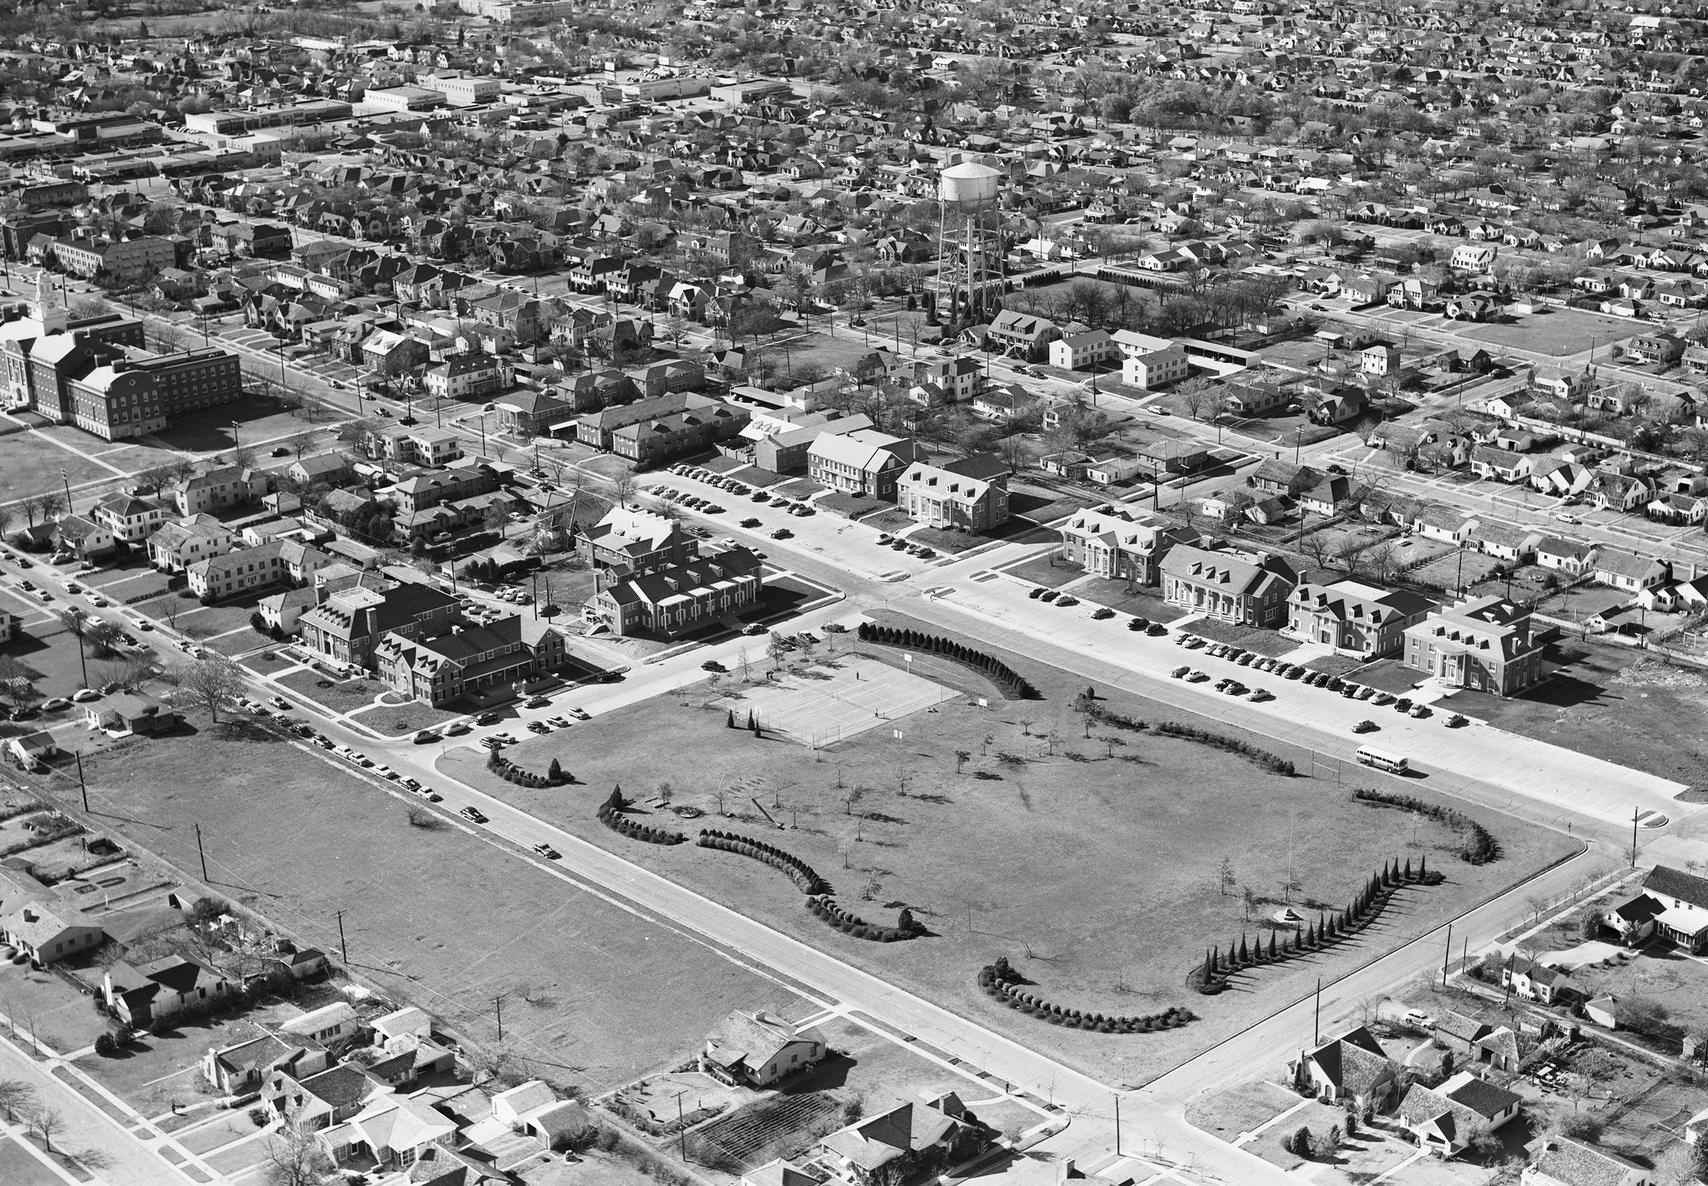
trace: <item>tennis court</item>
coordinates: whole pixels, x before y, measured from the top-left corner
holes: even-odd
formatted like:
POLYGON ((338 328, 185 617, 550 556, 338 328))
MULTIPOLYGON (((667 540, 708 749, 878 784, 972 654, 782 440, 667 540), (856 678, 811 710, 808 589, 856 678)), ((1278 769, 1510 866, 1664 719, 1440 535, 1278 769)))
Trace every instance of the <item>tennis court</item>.
POLYGON ((951 688, 874 660, 849 656, 832 667, 813 667, 801 673, 778 672, 770 682, 743 688, 740 697, 721 700, 718 706, 733 709, 740 724, 750 709, 761 728, 814 748, 830 745, 873 728, 893 727, 905 717, 960 695, 951 688))

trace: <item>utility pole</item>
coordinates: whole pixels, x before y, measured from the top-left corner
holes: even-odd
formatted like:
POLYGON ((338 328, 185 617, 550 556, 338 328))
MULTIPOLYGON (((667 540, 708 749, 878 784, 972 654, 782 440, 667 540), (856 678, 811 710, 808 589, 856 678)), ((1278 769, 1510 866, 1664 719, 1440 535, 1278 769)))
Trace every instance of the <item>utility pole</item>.
POLYGON ((499 1042, 503 1042, 502 1011, 502 994, 495 997, 495 1010, 497 1026, 497 1033, 499 1042))
POLYGON ((1322 980, 1319 975, 1315 995, 1313 1028, 1314 1032, 1313 1047, 1320 1045, 1320 1011, 1322 980))
POLYGON ((1117 1156, 1122 1156, 1121 1141, 1120 1094, 1117 1090, 1114 1094, 1115 1136, 1115 1152, 1117 1156))
POLYGON ((343 921, 346 910, 340 909, 335 912, 335 918, 339 933, 341 957, 341 961, 346 968, 349 964, 346 938, 343 921))
POLYGON ((200 824, 196 822, 194 826, 203 883, 209 883, 209 878, 206 863, 200 824))
POLYGON ((87 793, 87 788, 82 765, 80 752, 74 751, 74 755, 82 798, 82 808, 87 815, 90 811, 87 793))
POLYGON ((1633 807, 1633 813, 1632 836, 1630 866, 1633 870, 1636 866, 1638 844, 1637 833, 1639 814, 1638 808, 1633 807))
POLYGON ((66 497, 66 504, 65 511, 66 515, 70 515, 73 509, 72 504, 72 493, 70 488, 66 469, 62 466, 60 470, 61 475, 66 497))
POLYGON ((682 1101, 686 1088, 676 1093, 676 1101, 678 1105, 679 1121, 678 1125, 679 1141, 679 1155, 684 1164, 687 1163, 685 1139, 685 1120, 682 1101))
POLYGON ((1447 928, 1443 964, 1443 971, 1442 984, 1445 989, 1448 979, 1451 948, 1451 922, 1449 922, 1447 928))

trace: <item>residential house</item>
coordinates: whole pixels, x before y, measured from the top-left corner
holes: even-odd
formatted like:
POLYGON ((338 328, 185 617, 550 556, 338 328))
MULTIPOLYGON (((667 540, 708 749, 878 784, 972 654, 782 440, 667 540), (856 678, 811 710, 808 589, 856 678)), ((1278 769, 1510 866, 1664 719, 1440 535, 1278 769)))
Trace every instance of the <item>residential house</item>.
POLYGON ((1565 1002, 1575 997, 1580 998, 1584 995, 1578 985, 1567 973, 1536 962, 1514 952, 1508 954, 1501 966, 1501 985, 1517 996, 1547 1005, 1565 1002))
POLYGON ((1521 1097, 1483 1079, 1469 1071, 1460 1071, 1437 1087, 1428 1087, 1421 1083, 1413 1083, 1395 1110, 1397 1117, 1421 1148, 1436 1156, 1450 1158, 1464 1152, 1476 1137, 1499 1130, 1516 1117, 1521 1097))
POLYGON ((1578 578, 1590 572, 1600 552, 1597 545, 1551 535, 1545 535, 1537 541, 1535 552, 1536 563, 1541 567, 1561 572, 1573 578, 1578 578))
POLYGON ((456 619, 460 600, 449 592, 421 582, 393 582, 363 578, 361 582, 336 588, 324 584, 317 589, 318 603, 299 617, 303 645, 318 655, 337 664, 373 668, 375 650, 382 639, 392 634, 407 638, 436 636, 445 633, 456 619))
POLYGON ((1112 579, 1126 580, 1138 585, 1153 586, 1159 583, 1161 560, 1175 544, 1197 544, 1199 532, 1164 517, 1123 505, 1109 504, 1075 513, 1059 530, 1063 559, 1081 566, 1086 573, 1112 579))
POLYGON ((1708 950, 1708 878, 1659 864, 1644 879, 1642 890, 1617 911, 1626 911, 1616 919, 1611 911, 1603 920, 1629 943, 1639 942, 1655 934, 1697 956, 1708 950))
POLYGON ((270 477, 262 471, 227 465, 185 479, 171 490, 169 496, 179 515, 189 517, 228 509, 257 502, 270 488, 270 477))
POLYGON ((782 1080, 816 1066, 828 1053, 824 1035, 815 1028, 799 1026, 763 1011, 751 1012, 738 1010, 728 1015, 709 1035, 698 1057, 699 1069, 724 1083, 756 1089, 769 1088, 782 1080))
POLYGON ((1301 1051, 1288 1065, 1294 1081, 1322 1102, 1333 1104, 1351 1104, 1359 1108, 1384 1109, 1398 1087, 1398 1067, 1387 1055, 1376 1038, 1365 1027, 1358 1027, 1326 1042, 1311 1051, 1301 1051))
POLYGON ((285 1040, 273 1034, 264 1033, 224 1047, 210 1047, 201 1058, 202 1078, 220 1095, 230 1097, 256 1092, 274 1069, 283 1070, 295 1078, 303 1078, 326 1069, 329 1064, 329 1055, 319 1043, 285 1040))
POLYGON ((1661 586, 1671 579, 1671 566, 1669 562, 1609 548, 1601 551, 1593 562, 1593 577, 1597 583, 1635 594, 1661 586))
POLYGON ((1317 486, 1324 478, 1323 473, 1308 465, 1295 464, 1280 458, 1271 457, 1264 459, 1248 479, 1248 484, 1261 493, 1296 498, 1304 491, 1317 486))
POLYGON ((1052 343, 1062 337, 1062 330, 1050 320, 1017 310, 1004 309, 997 314, 985 331, 986 348, 1006 356, 1038 361, 1044 358, 1052 343))
POLYGON ((340 1064, 298 1079, 285 1069, 273 1068, 261 1087, 261 1103, 300 1132, 313 1132, 330 1129, 355 1117, 374 1096, 388 1093, 357 1064, 340 1064))
POLYGON ((1652 1171, 1615 1154, 1578 1140, 1562 1136, 1547 1136, 1533 1149, 1531 1162, 1521 1171, 1520 1186, 1655 1186, 1652 1171))
POLYGON ((1191 372, 1186 348, 1179 343, 1127 330, 1121 330, 1113 335, 1113 340, 1122 357, 1122 383, 1146 390, 1155 390, 1187 378, 1191 372))
POLYGON ((937 464, 917 460, 898 477, 895 490, 898 508, 917 522, 938 529, 980 533, 993 531, 1009 521, 1008 493, 1009 465, 994 454, 976 454, 937 464))
POLYGON ((1489 596, 1439 608, 1405 630, 1404 665, 1449 685, 1506 696, 1514 695, 1542 679, 1542 647, 1533 638, 1530 607, 1489 596))
POLYGON ((932 1177, 980 1152, 988 1142, 988 1131, 953 1093, 902 1102, 824 1137, 818 1145, 819 1159, 834 1173, 844 1174, 860 1186, 874 1186, 878 1183, 932 1177))
POLYGON ((167 518, 167 510, 155 502, 125 491, 115 491, 102 496, 90 511, 90 517, 103 526, 117 540, 127 544, 142 544, 167 518))
POLYGON ((1288 598, 1297 578, 1294 569, 1279 555, 1223 549, 1215 550, 1194 545, 1174 546, 1162 560, 1161 582, 1166 602, 1218 620, 1260 627, 1278 626, 1285 620, 1288 598))
POLYGON ((1433 1024, 1432 1033, 1435 1041, 1453 1055, 1456 1065, 1487 1065, 1498 1071, 1513 1072, 1517 1070, 1520 1055, 1516 1035, 1510 1027, 1504 1024, 1497 1026, 1452 1010, 1444 1010, 1433 1024))
POLYGON ((642 466, 653 466, 712 447, 739 435, 750 419, 749 411, 694 392, 672 392, 584 415, 575 422, 577 439, 593 447, 616 454, 642 466))
POLYGON ((92 518, 79 514, 63 514, 52 523, 56 549, 86 562, 92 562, 109 556, 116 550, 116 539, 108 527, 92 518))
POLYGON ((54 899, 46 886, 39 894, 5 894, 0 921, 0 935, 37 966, 45 966, 73 956, 90 954, 107 938, 103 928, 87 919, 73 906, 54 899))
POLYGON ((216 970, 190 958, 168 956, 135 966, 119 960, 106 969, 102 981, 102 1000, 121 1020, 134 1027, 143 1029, 171 1023, 175 1018, 198 1015, 217 1008, 239 987, 216 970))
POLYGON ((162 524, 149 536, 147 546, 149 561, 156 569, 165 572, 181 572, 187 570, 189 566, 209 557, 229 551, 236 538, 235 534, 220 521, 208 515, 198 515, 190 519, 162 524))
POLYGON ((171 732, 181 723, 181 715, 152 698, 138 693, 116 692, 100 700, 83 705, 86 720, 91 727, 115 733, 148 736, 171 732))
POLYGON ((1405 630, 1420 621, 1431 606, 1425 597, 1403 590, 1390 591, 1349 579, 1326 584, 1302 583, 1293 590, 1287 604, 1288 619, 1281 632, 1305 642, 1329 645, 1337 653, 1346 652, 1369 660, 1401 652, 1405 643, 1405 630))
POLYGON ((1492 270, 1499 251, 1498 246, 1492 243, 1465 242, 1456 247, 1450 256, 1449 265, 1452 269, 1479 273, 1486 273, 1492 270))
POLYGON ((492 1119, 515 1132, 531 1137, 547 1150, 555 1150, 578 1144, 592 1128, 592 1122, 583 1106, 574 1100, 560 1100, 548 1085, 539 1080, 531 1080, 492 1096, 492 1119))

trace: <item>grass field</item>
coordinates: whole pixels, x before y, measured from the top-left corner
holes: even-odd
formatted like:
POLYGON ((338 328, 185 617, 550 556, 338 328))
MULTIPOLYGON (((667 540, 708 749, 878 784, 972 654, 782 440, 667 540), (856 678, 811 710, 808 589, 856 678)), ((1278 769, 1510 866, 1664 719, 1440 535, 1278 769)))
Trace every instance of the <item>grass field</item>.
POLYGON ((1644 322, 1605 316, 1580 310, 1554 309, 1545 314, 1524 317, 1515 322, 1474 326, 1458 329, 1459 337, 1557 356, 1571 355, 1587 350, 1593 339, 1601 347, 1647 331, 1648 327, 1644 322))
MULTIPOLYGON (((1443 920, 1568 848, 1549 833, 1487 812, 1482 818, 1500 837, 1508 859, 1477 870, 1449 856, 1450 836, 1394 813, 1352 808, 1332 783, 1270 775, 1241 758, 1149 733, 1086 738, 1069 704, 1078 687, 1021 659, 1009 659, 1046 691, 1044 702, 977 702, 966 695, 819 752, 725 728, 725 710, 708 696, 657 699, 518 746, 509 754, 526 767, 543 768, 555 756, 581 781, 578 788, 532 791, 499 781, 486 772, 472 747, 450 751, 440 764, 448 773, 936 1000, 1100 1072, 1131 1082, 1305 991, 1318 973, 1346 968, 1443 920), (1381 861, 1424 855, 1450 878, 1444 887, 1408 894, 1403 908, 1357 944, 1263 975, 1260 989, 1199 998, 1183 987, 1195 951, 1263 930, 1259 918, 1278 908, 1290 858, 1300 875, 1292 901, 1340 906, 1381 861), (849 939, 824 927, 801 907, 798 891, 768 868, 695 846, 659 848, 626 841, 593 819, 594 806, 619 782, 631 800, 670 800, 652 819, 692 833, 699 825, 668 813, 687 806, 794 851, 831 880, 846 906, 873 921, 889 921, 903 902, 937 934, 913 943, 881 945, 849 939), (1109 1041, 1039 1025, 987 1003, 972 983, 978 964, 1005 953, 1056 1000, 1105 1012, 1139 1013, 1183 1003, 1210 1020, 1169 1034, 1109 1041), (1233 867, 1235 886, 1219 893, 1216 874, 1224 856, 1233 867), (1253 921, 1245 918, 1243 886, 1257 899, 1253 921), (970 755, 958 774, 956 750, 970 755)), ((1153 721, 1183 715, 1123 694, 1108 706, 1153 721)), ((950 668, 920 671, 928 679, 957 679, 950 668)))
POLYGON ((305 669, 280 677, 278 682, 296 692, 325 706, 335 713, 346 713, 374 704, 375 697, 387 691, 387 685, 375 678, 360 678, 348 680, 332 680, 314 669, 305 669))
POLYGON ((1552 647, 1544 659, 1560 665, 1551 678, 1520 696, 1504 699, 1485 694, 1461 692, 1442 702, 1450 709, 1481 718, 1499 728, 1592 754, 1604 759, 1698 787, 1708 786, 1708 677, 1693 670, 1669 666, 1625 647, 1569 638, 1552 647))
POLYGON ((354 714, 350 719, 385 736, 396 736, 443 724, 457 718, 458 713, 414 702, 402 705, 378 707, 354 714))
MULTIPOLYGON (((18 432, 0 435, 0 473, 6 474, 5 489, 10 492, 5 501, 33 492, 52 492, 63 496, 63 483, 68 480, 74 491, 88 483, 116 477, 112 470, 75 452, 46 443, 43 438, 58 439, 51 428, 38 433, 18 432), (60 476, 62 467, 66 472, 65 480, 60 476)), ((78 433, 82 441, 77 447, 87 454, 94 452, 89 446, 102 444, 95 438, 78 433)))
MULTIPOLYGON (((637 918, 464 834, 460 827, 413 828, 400 801, 301 748, 254 729, 203 729, 200 733, 118 748, 84 763, 101 822, 190 871, 197 867, 193 824, 200 822, 213 886, 325 950, 339 950, 334 911, 344 910, 351 971, 401 999, 417 1002, 478 1043, 494 1042, 493 999, 505 993, 504 1040, 544 1077, 597 1090, 623 1082, 683 1049, 733 1007, 805 1008, 785 990, 666 928, 637 918)), ((70 1016, 92 1024, 99 1020, 82 999, 70 1016)))

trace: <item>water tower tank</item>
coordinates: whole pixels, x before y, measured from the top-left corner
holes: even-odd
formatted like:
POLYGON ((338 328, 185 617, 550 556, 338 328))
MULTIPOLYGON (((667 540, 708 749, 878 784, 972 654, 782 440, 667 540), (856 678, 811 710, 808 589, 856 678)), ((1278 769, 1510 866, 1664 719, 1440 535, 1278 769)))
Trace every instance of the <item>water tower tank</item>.
POLYGON ((994 202, 998 193, 998 183, 1001 175, 996 169, 971 161, 964 161, 943 170, 940 176, 939 198, 945 205, 971 211, 994 202))

